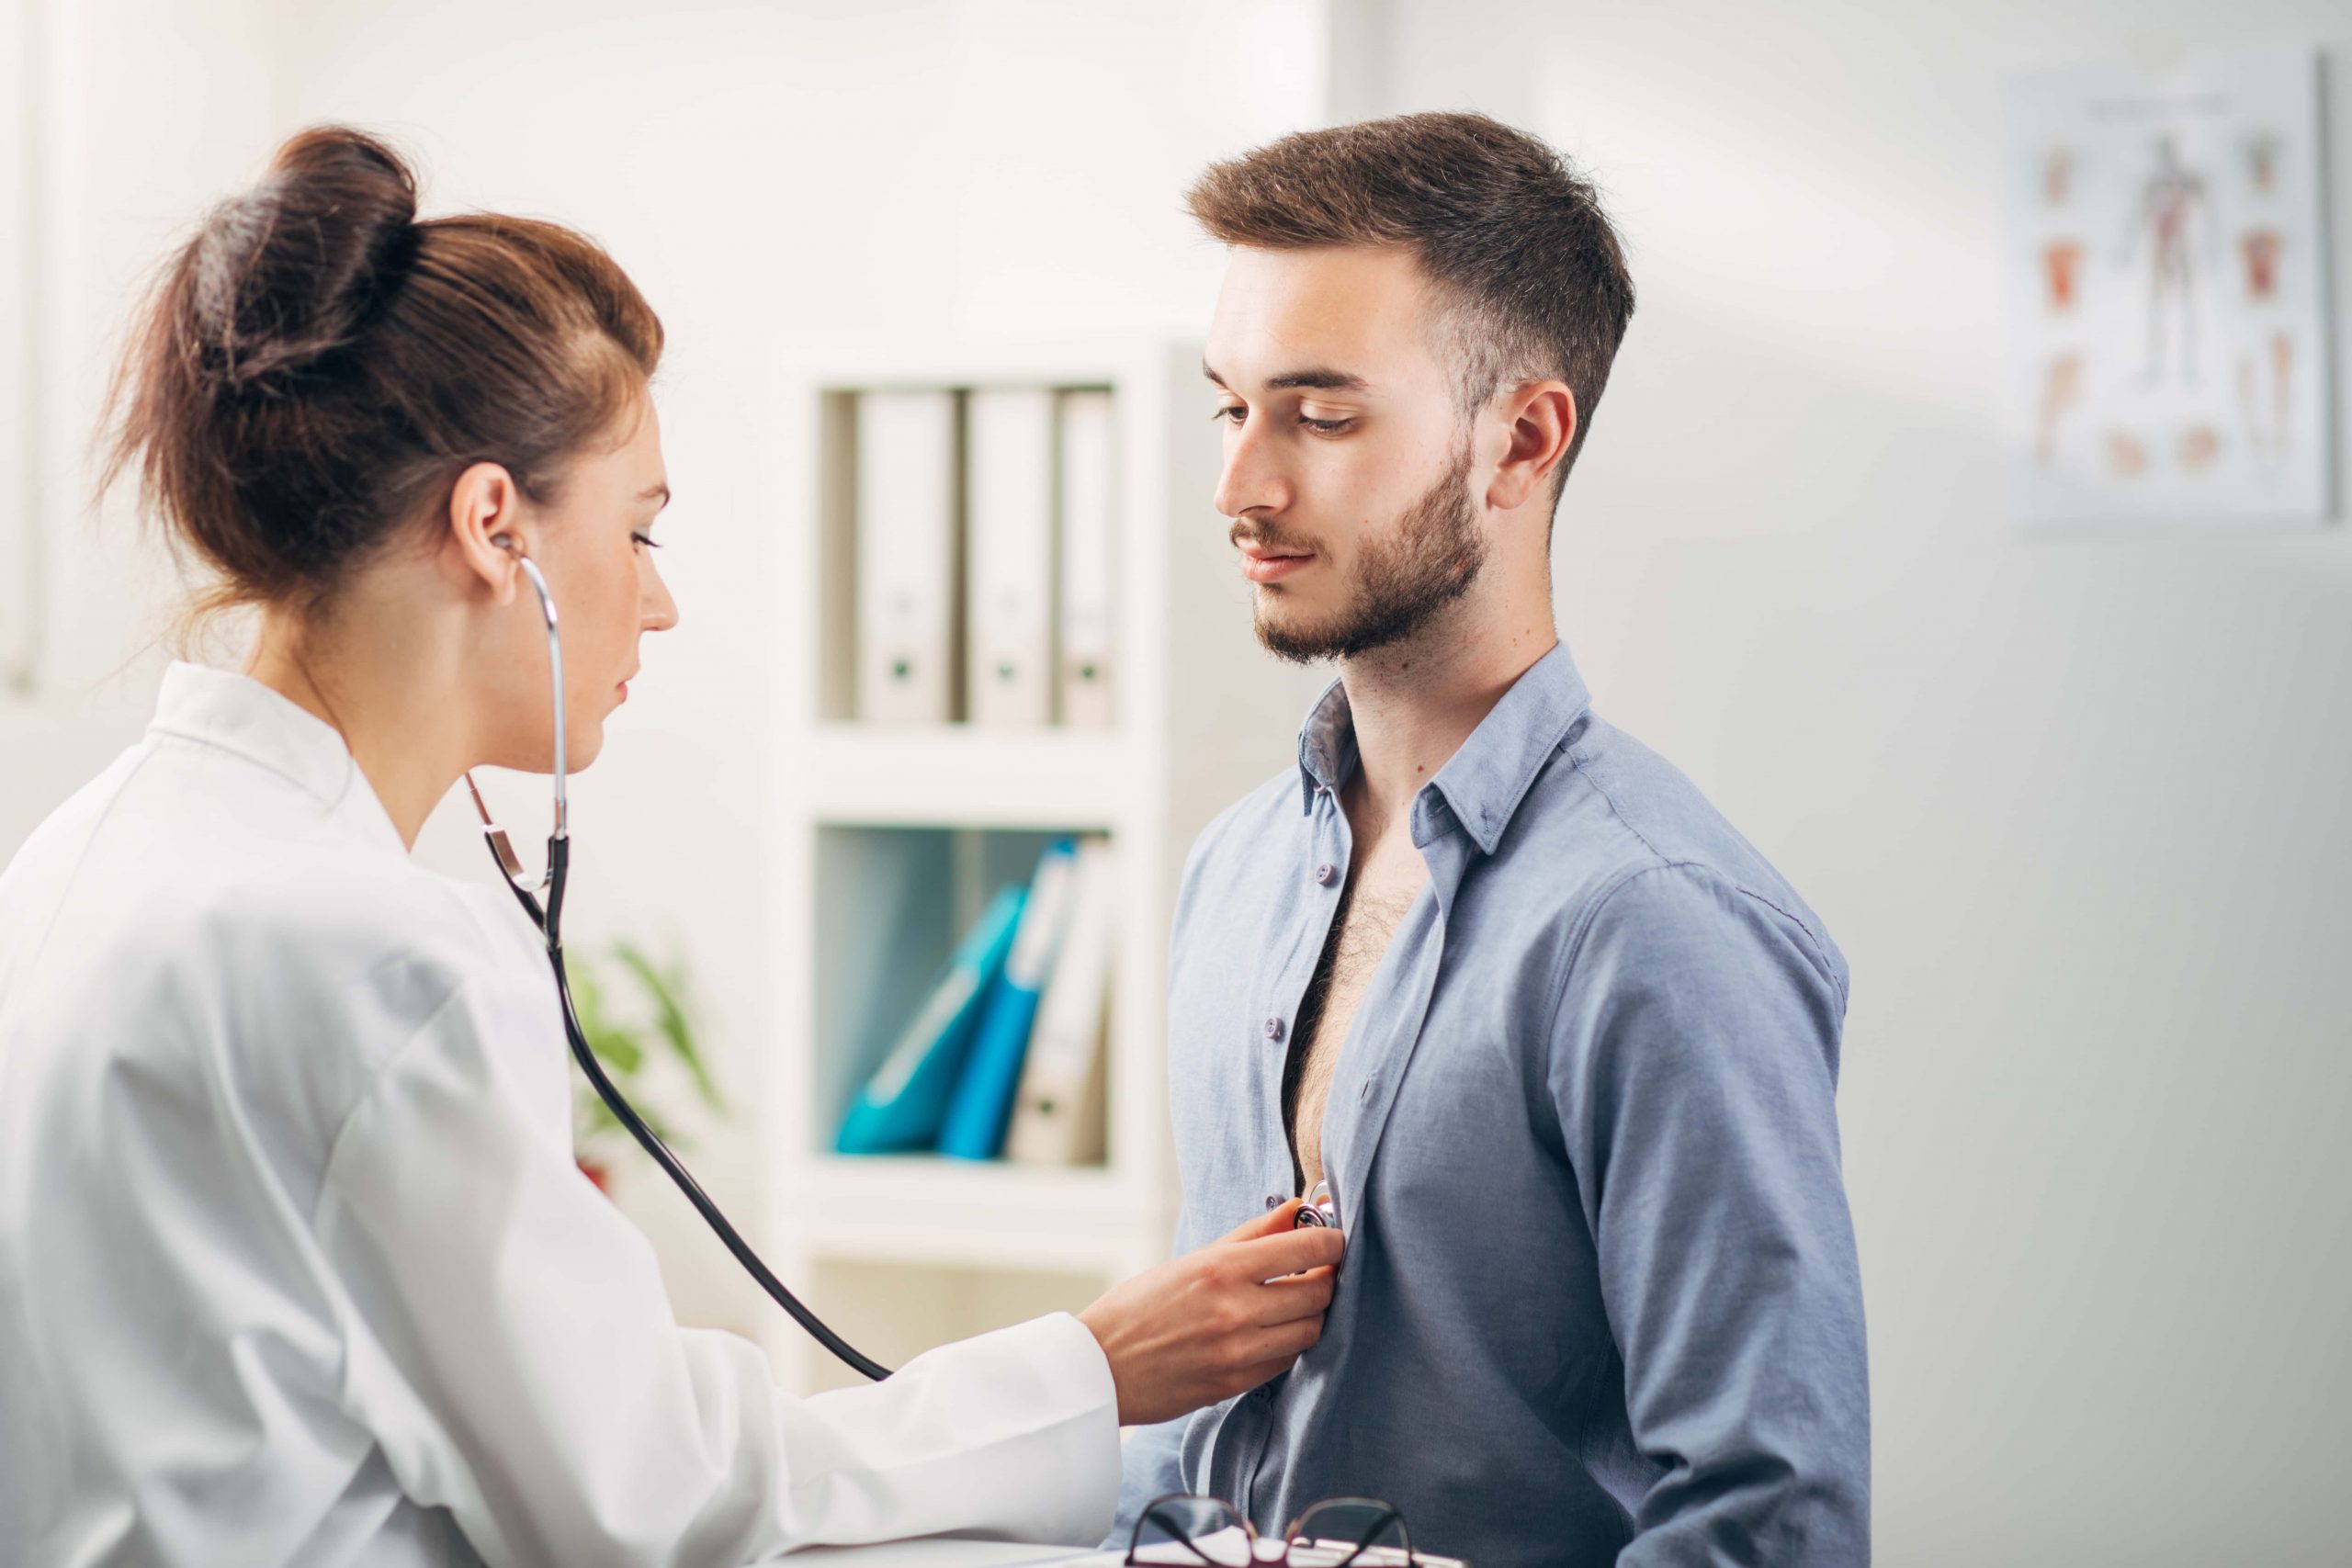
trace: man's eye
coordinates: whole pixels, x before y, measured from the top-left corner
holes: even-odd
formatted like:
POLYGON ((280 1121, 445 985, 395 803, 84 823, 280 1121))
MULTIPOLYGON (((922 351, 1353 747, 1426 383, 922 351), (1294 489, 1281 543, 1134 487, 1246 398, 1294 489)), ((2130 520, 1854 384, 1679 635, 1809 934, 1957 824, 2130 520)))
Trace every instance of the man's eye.
POLYGON ((1238 424, 1242 423, 1247 412, 1246 404, 1220 405, 1212 414, 1213 421, 1224 421, 1238 424))
POLYGON ((630 536, 634 544, 653 548, 661 548, 661 543, 643 532, 633 532, 630 536))
POLYGON ((1301 424, 1321 434, 1335 435, 1343 433, 1351 427, 1355 422, 1353 418, 1320 419, 1301 415, 1299 421, 1301 424))

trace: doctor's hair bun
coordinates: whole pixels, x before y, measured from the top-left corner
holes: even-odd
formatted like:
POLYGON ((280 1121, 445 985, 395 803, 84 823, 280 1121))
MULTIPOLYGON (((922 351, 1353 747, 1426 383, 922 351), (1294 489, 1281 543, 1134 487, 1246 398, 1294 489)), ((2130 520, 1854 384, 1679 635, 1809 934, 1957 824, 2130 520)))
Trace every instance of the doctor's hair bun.
POLYGON ((409 168, 384 143, 355 130, 327 127, 304 131, 279 149, 263 183, 216 208, 195 242, 194 344, 207 368, 234 389, 286 385, 355 344, 373 315, 398 287, 416 252, 417 185, 409 168))
POLYGON ((113 384, 102 489, 135 468, 144 508, 214 580, 199 607, 259 603, 320 610, 352 570, 446 513, 451 485, 472 463, 503 464, 528 502, 552 503, 571 459, 598 444, 623 440, 662 352, 662 324, 628 276, 594 240, 555 223, 481 212, 419 220, 419 183, 407 163, 382 140, 346 127, 322 125, 287 141, 254 186, 217 205, 164 265, 131 331, 113 384))

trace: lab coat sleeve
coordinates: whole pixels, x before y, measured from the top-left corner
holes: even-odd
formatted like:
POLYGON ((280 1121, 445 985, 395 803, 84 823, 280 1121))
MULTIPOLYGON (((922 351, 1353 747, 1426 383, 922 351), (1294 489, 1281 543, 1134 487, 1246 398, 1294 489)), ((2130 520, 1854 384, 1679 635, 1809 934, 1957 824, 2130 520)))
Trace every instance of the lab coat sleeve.
POLYGON ((738 1336, 676 1326, 649 1244, 573 1166, 566 1067, 548 990, 502 986, 469 980, 386 1065, 337 1139, 314 1226, 344 1287, 350 1351, 343 1395, 413 1499, 446 1508, 490 1564, 737 1564, 795 1547, 956 1531, 1073 1545, 1098 1540, 1111 1516, 1118 1478, 1115 1397, 1106 1361, 1087 1328, 1064 1314, 944 1348, 913 1360, 885 1382, 799 1400, 775 1388, 763 1353, 738 1336))
POLYGON ((1597 1249, 1603 1301, 1622 1357, 1633 1438, 1665 1472, 1634 1507, 1635 1537, 1618 1558, 1620 1565, 1860 1564, 1868 1562, 1868 1397, 1862 1310, 1856 1253, 1842 1182, 1833 1092, 1844 1001, 1842 984, 1804 928, 1703 868, 1664 864, 1634 874, 1606 898, 1571 956, 1553 1043, 1552 1087, 1597 1249))

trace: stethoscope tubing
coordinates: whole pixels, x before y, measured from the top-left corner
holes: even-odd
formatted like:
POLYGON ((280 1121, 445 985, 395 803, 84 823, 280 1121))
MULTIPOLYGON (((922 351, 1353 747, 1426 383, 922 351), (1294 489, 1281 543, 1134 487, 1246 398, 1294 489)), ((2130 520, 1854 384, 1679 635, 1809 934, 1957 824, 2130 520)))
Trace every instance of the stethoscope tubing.
MULTIPOLYGON (((560 921, 569 868, 569 846, 563 667, 557 615, 552 595, 537 564, 516 552, 515 559, 535 590, 547 628, 554 707, 554 827, 548 841, 544 906, 530 889, 504 832, 496 826, 469 774, 465 779, 483 824, 486 840, 506 883, 543 939, 556 983, 564 1031, 572 1056, 603 1101, 640 1146, 666 1174, 740 1264, 778 1305, 827 1350, 863 1376, 877 1382, 891 1376, 891 1370, 854 1349, 788 1289, 758 1255, 677 1156, 636 1111, 596 1058, 577 1016, 561 943, 560 921)), ((513 553, 512 541, 502 535, 496 542, 513 553)))
MULTIPOLYGON (((821 1346, 861 1375, 878 1382, 890 1376, 890 1370, 851 1347, 778 1279, 696 1180, 685 1165, 637 1111, 608 1075, 590 1046, 577 1017, 560 943, 552 918, 542 917, 528 892, 511 884, 518 900, 548 936, 548 953, 556 981, 566 1035, 573 1058, 605 1103, 641 1147, 667 1175, 740 1264, 783 1309, 821 1346)), ((562 887, 568 874, 569 839, 549 839, 549 911, 560 911, 562 887)))

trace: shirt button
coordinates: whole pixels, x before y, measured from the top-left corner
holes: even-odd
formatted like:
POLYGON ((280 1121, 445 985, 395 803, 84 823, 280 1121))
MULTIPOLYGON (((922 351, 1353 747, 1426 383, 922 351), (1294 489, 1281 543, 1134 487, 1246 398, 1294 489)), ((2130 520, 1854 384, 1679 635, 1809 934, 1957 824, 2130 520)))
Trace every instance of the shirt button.
POLYGON ((1282 1018, 1271 1016, 1264 1023, 1264 1032, 1267 1040, 1279 1043, 1283 1038, 1284 1027, 1282 1018))
POLYGON ((1336 865, 1327 863, 1317 865, 1314 874, 1317 882, 1327 886, 1333 882, 1337 874, 1336 865))
POLYGON ((1285 1200, 1280 1193, 1267 1195, 1264 1201, 1264 1206, 1267 1211, 1272 1211, 1281 1206, 1285 1200))

